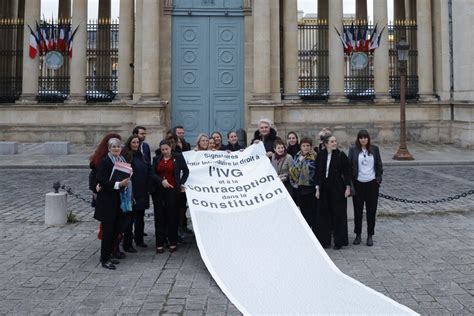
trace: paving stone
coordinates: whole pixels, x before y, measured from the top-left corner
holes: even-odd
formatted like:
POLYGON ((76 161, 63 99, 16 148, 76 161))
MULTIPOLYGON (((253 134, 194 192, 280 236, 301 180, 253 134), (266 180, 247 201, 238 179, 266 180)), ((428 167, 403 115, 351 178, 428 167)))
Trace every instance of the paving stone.
MULTIPOLYGON (((152 247, 123 259, 116 272, 102 269, 98 263, 100 242, 96 239, 98 224, 93 220, 90 205, 68 196, 68 208, 80 219, 79 223, 59 228, 44 227, 44 194, 51 191, 51 184, 58 179, 64 180, 85 196, 89 196, 86 170, 12 170, 4 169, 2 173, 7 180, 0 182, 0 305, 0 314, 120 314, 154 315, 159 314, 208 315, 236 315, 241 314, 228 300, 212 279, 201 259, 195 243, 192 239, 173 254, 155 255, 152 247)), ((474 272, 472 268, 474 261, 474 212, 470 212, 474 204, 474 197, 471 196, 445 204, 427 205, 408 205, 380 199, 380 213, 393 211, 404 216, 411 212, 415 215, 396 217, 379 217, 376 226, 375 245, 371 247, 350 245, 341 251, 328 250, 328 254, 343 272, 423 314, 474 314, 474 272), (464 210, 459 214, 449 211, 464 210)), ((458 166, 428 167, 421 166, 401 167, 386 166, 382 190, 408 198, 427 199, 443 194, 450 195, 473 188, 474 166, 458 166)), ((152 218, 146 217, 147 244, 154 245, 154 232, 152 218)), ((353 222, 349 222, 349 231, 352 232, 353 222)))

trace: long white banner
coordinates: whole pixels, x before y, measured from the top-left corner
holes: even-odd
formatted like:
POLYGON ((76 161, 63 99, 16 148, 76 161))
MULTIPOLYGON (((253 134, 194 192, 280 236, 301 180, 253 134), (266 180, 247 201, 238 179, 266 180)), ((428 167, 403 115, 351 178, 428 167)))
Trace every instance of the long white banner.
POLYGON ((186 192, 198 246, 204 262, 217 284, 237 308, 245 314, 338 314, 417 315, 417 313, 342 273, 334 264, 320 245, 278 177, 265 153, 264 147, 262 143, 251 146, 242 152, 190 151, 184 153, 190 172, 186 185, 186 192))

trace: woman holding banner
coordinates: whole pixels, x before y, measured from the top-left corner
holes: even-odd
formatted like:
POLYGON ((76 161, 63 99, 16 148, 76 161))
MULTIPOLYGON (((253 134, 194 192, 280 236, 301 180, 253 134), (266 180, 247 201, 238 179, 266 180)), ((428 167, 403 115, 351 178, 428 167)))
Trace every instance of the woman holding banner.
POLYGON ((347 211, 347 198, 350 194, 351 171, 348 159, 345 153, 337 148, 337 142, 334 136, 328 134, 323 137, 322 142, 325 148, 318 154, 316 166, 316 175, 315 179, 316 189, 316 198, 320 200, 320 209, 317 215, 316 224, 317 236, 321 244, 325 248, 331 247, 331 235, 334 235, 334 249, 340 249, 348 244, 347 211))
POLYGON ((277 137, 277 131, 273 128, 270 119, 263 118, 258 121, 258 130, 254 132, 254 137, 251 144, 259 143, 258 142, 262 141, 265 147, 267 153, 267 157, 270 158, 273 154, 273 144, 277 137))
POLYGON ((115 181, 112 176, 114 166, 116 162, 125 162, 125 158, 121 156, 122 146, 122 142, 116 138, 111 138, 108 142, 108 146, 109 152, 97 168, 97 181, 101 188, 97 195, 96 207, 94 214, 94 218, 100 221, 102 225, 102 230, 101 253, 100 260, 103 268, 113 270, 117 269, 115 265, 120 261, 111 258, 114 245, 116 242, 119 231, 119 227, 122 216, 121 204, 124 192, 124 189, 128 187, 130 179, 129 177, 119 181, 115 181))
POLYGON ((208 150, 209 144, 209 138, 207 134, 202 133, 200 134, 199 134, 196 140, 196 145, 194 149, 196 151, 203 151, 208 150))
POLYGON ((181 153, 172 152, 171 142, 167 140, 162 140, 159 147, 160 153, 153 159, 150 191, 152 196, 154 207, 155 234, 156 240, 156 253, 163 253, 166 239, 170 242, 169 251, 173 252, 177 250, 178 234, 178 223, 179 219, 178 208, 178 201, 179 193, 184 191, 184 185, 189 174, 189 170, 181 153))

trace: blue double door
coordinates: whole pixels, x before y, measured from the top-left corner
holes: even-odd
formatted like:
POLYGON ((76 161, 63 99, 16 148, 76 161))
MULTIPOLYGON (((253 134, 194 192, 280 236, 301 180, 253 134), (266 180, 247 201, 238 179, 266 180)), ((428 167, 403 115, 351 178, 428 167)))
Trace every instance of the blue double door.
POLYGON ((189 16, 173 16, 172 58, 172 126, 181 125, 185 128, 187 141, 193 145, 199 132, 209 134, 214 131, 219 131, 225 135, 228 131, 243 128, 243 71, 244 67, 243 48, 243 17, 189 16))

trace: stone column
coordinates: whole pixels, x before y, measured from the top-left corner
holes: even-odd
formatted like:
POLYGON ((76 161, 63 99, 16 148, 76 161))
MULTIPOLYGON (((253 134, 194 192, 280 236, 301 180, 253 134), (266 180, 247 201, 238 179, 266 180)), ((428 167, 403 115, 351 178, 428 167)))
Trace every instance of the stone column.
POLYGON ((394 19, 395 21, 400 20, 404 20, 406 19, 405 0, 394 0, 394 19))
POLYGON ((433 68, 432 45, 432 32, 431 9, 431 0, 416 0, 417 22, 417 37, 418 59, 419 95, 421 99, 432 99, 433 95, 433 68))
POLYGON ((133 100, 136 101, 140 100, 142 89, 141 91, 142 69, 142 54, 143 16, 143 0, 136 0, 135 7, 135 13, 134 46, 134 52, 133 75, 133 100))
POLYGON ((408 20, 412 20, 413 18, 411 10, 411 6, 410 4, 411 0, 404 0, 405 14, 405 19, 408 20))
POLYGON ((18 18, 19 1, 20 0, 12 0, 11 11, 11 17, 15 19, 18 18))
POLYGON ((120 98, 125 99, 129 99, 133 92, 133 68, 129 65, 133 65, 133 57, 134 35, 133 33, 134 29, 134 5, 133 1, 127 0, 120 0, 119 37, 118 69, 118 93, 120 98))
MULTIPOLYGON (((380 45, 374 52, 374 87, 376 95, 376 100, 380 102, 386 102, 391 100, 388 93, 389 89, 389 58, 388 31, 386 28, 382 35, 380 45)), ((387 25, 388 14, 387 7, 387 0, 374 0, 374 21, 378 21, 378 30, 380 31, 383 26, 387 25)))
POLYGON ((142 70, 141 68, 142 75, 141 86, 142 98, 153 100, 158 98, 160 93, 160 80, 159 76, 160 72, 159 63, 159 38, 159 28, 161 9, 161 3, 154 0, 143 0, 143 19, 141 48, 142 52, 142 70))
POLYGON ((70 101, 76 103, 85 98, 86 87, 85 83, 86 79, 87 59, 86 60, 87 38, 87 18, 88 0, 74 0, 73 4, 72 21, 72 29, 74 30, 79 26, 73 41, 73 48, 72 57, 70 63, 70 76, 71 84, 70 88, 71 94, 70 101))
POLYGON ((21 99, 25 101, 35 101, 38 93, 39 58, 38 54, 34 60, 29 57, 29 49, 30 31, 27 25, 34 25, 40 18, 40 13, 41 3, 37 0, 25 0, 24 25, 23 52, 23 63, 22 86, 22 94, 21 99))
POLYGON ((59 0, 58 14, 58 18, 61 19, 69 19, 71 16, 71 0, 59 0))
POLYGON ((270 1, 270 67, 271 89, 271 93, 272 99, 276 102, 281 102, 281 90, 282 86, 281 77, 282 75, 280 70, 281 68, 281 61, 280 57, 282 50, 280 44, 281 39, 280 20, 283 20, 280 10, 280 1, 270 1))
MULTIPOLYGON (((111 9, 111 0, 99 0, 98 13, 97 36, 96 48, 100 51, 105 52, 109 52, 111 48, 111 9)), ((99 80, 95 84, 94 90, 105 91, 112 90, 111 83, 110 81, 101 80, 101 78, 109 78, 112 76, 111 55, 102 53, 96 56, 96 75, 99 80)))
POLYGON ((344 55, 340 40, 337 34, 331 27, 334 25, 340 26, 343 16, 343 0, 330 0, 328 4, 329 14, 328 24, 330 28, 328 32, 329 42, 329 76, 330 96, 329 100, 335 102, 343 102, 347 101, 344 95, 344 55))
POLYGON ((0 5, 0 18, 10 18, 11 16, 11 2, 7 0, 3 0, 1 4, 0 5))
POLYGON ((22 18, 24 18, 25 10, 25 0, 17 0, 18 6, 18 18, 24 19, 22 18))
POLYGON ((449 100, 450 96, 450 70, 449 45, 445 45, 449 42, 449 15, 448 2, 445 0, 433 0, 432 4, 433 6, 433 17, 432 15, 433 23, 433 46, 437 48, 434 51, 434 76, 435 92, 440 98, 440 100, 449 100))
POLYGON ((297 2, 293 0, 284 0, 283 5, 283 33, 284 56, 284 99, 299 99, 298 92, 298 35, 297 12, 297 2))
POLYGON ((271 58, 270 43, 270 0, 260 0, 254 2, 253 14, 254 30, 253 57, 254 61, 253 88, 253 97, 257 100, 269 100, 271 97, 271 87, 270 80, 271 75, 270 62, 271 58))
POLYGON ((318 0, 317 5, 318 19, 323 19, 328 20, 329 16, 328 7, 328 1, 330 0, 318 0))
POLYGON ((367 9, 367 0, 356 0, 356 19, 359 20, 367 21, 368 20, 367 9))

